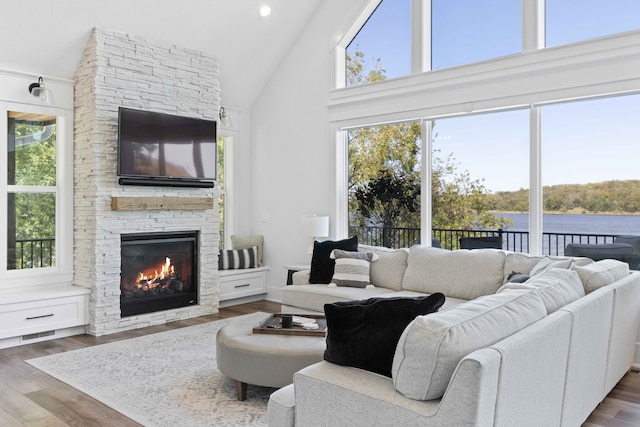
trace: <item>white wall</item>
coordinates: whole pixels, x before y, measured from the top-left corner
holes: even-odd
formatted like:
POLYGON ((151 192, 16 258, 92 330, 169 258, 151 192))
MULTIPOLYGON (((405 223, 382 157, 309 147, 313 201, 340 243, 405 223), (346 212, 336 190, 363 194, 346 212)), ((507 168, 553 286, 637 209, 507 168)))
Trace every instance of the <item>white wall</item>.
POLYGON ((265 263, 271 267, 268 299, 280 300, 279 290, 286 282, 285 264, 310 262, 310 255, 306 252, 309 240, 301 234, 300 217, 309 214, 330 215, 330 237, 334 237, 335 225, 335 173, 334 138, 331 134, 327 106, 332 85, 334 45, 353 22, 368 0, 346 1, 341 0, 325 0, 319 7, 251 108, 251 133, 250 137, 252 154, 251 172, 252 176, 251 195, 251 233, 265 235, 265 263))

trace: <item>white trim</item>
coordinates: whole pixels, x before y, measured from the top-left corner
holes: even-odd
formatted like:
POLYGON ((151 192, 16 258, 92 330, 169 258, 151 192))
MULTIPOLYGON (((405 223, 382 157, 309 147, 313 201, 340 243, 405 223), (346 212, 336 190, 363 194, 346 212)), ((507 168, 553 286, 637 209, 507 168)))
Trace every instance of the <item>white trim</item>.
POLYGON ((431 246, 432 220, 432 181, 431 166, 433 161, 432 157, 433 125, 431 120, 421 120, 421 142, 422 146, 421 153, 421 239, 422 245, 431 246))
POLYGON ((541 111, 539 107, 530 107, 530 133, 529 144, 530 152, 529 156, 530 164, 529 218, 529 235, 528 239, 529 249, 529 253, 536 255, 543 255, 543 194, 541 172, 541 148, 542 144, 541 137, 541 111))
POLYGON ((452 68, 432 71, 413 76, 403 77, 365 85, 333 90, 328 104, 331 123, 356 119, 369 122, 387 120, 390 112, 403 115, 402 119, 413 117, 431 117, 469 113, 469 106, 473 112, 510 108, 545 102, 554 102, 571 98, 637 91, 640 86, 640 77, 636 70, 640 68, 640 30, 622 34, 574 44, 559 46, 452 68))

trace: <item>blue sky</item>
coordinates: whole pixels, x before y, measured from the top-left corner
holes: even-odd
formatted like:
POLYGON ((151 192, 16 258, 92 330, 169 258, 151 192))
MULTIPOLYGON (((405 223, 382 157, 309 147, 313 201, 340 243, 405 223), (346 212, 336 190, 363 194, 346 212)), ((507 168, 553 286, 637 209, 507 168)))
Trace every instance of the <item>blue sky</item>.
MULTIPOLYGON (((640 179, 636 166, 640 157, 640 119, 640 95, 629 96, 548 106, 543 108, 543 185, 595 182, 612 179, 640 179)), ((528 157, 529 119, 528 110, 437 120, 435 129, 438 135, 434 145, 446 155, 452 152, 461 169, 469 170, 473 178, 485 178, 485 184, 491 191, 514 190, 529 187, 528 157)), ((433 68, 442 68, 521 52, 521 2, 512 0, 432 0, 433 32, 433 68)), ((640 0, 546 0, 546 45, 553 46, 640 28, 640 0)), ((372 58, 380 58, 389 79, 410 74, 410 0, 384 0, 348 48, 351 53, 355 48, 365 53, 367 64, 373 64, 372 58)))

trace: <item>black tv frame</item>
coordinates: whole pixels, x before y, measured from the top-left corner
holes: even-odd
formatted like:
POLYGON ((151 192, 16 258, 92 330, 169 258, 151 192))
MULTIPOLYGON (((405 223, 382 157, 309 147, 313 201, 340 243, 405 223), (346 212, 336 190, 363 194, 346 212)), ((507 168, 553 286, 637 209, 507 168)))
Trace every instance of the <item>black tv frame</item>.
MULTIPOLYGON (((142 175, 126 174, 121 174, 121 118, 122 110, 127 110, 152 115, 157 115, 158 117, 167 116, 180 119, 185 119, 197 121, 210 122, 213 124, 213 141, 217 146, 217 122, 214 120, 169 114, 168 113, 137 109, 119 106, 118 111, 118 132, 117 155, 117 165, 118 183, 121 185, 144 186, 179 187, 186 188, 215 188, 215 179, 207 178, 193 178, 183 177, 142 175)), ((214 166, 215 173, 217 176, 217 150, 215 153, 214 166)))

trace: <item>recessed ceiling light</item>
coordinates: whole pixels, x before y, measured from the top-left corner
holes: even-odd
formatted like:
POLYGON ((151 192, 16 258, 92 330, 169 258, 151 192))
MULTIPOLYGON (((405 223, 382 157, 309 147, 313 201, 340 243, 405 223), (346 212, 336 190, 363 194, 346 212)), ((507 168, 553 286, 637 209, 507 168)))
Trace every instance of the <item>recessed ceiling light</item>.
POLYGON ((268 6, 262 6, 259 12, 260 16, 265 17, 271 14, 271 8, 268 6))

